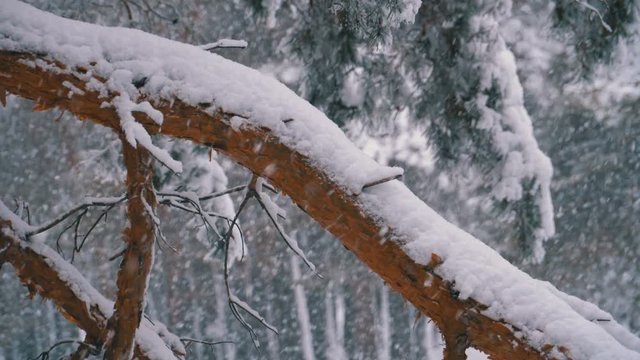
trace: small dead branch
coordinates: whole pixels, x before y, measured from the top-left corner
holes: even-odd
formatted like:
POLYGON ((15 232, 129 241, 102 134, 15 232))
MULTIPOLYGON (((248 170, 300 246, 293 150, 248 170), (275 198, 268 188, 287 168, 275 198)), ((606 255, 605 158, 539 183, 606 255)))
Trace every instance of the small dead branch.
POLYGON ((244 190, 245 188, 246 190, 246 185, 239 185, 241 186, 236 186, 232 188, 223 191, 217 192, 200 197, 199 199, 201 202, 226 195, 244 190))
POLYGON ((125 201, 126 199, 126 194, 118 197, 98 198, 87 197, 83 202, 68 210, 64 213, 56 218, 31 230, 26 233, 27 238, 34 235, 44 232, 54 227, 76 213, 76 212, 85 210, 91 207, 106 207, 110 208, 125 201))
MULTIPOLYGON (((224 240, 225 249, 224 258, 224 280, 228 298, 228 304, 233 315, 249 333, 256 348, 260 349, 260 344, 258 340, 257 335, 250 324, 243 317, 238 310, 239 305, 237 301, 240 300, 231 293, 231 289, 229 283, 229 245, 233 228, 236 224, 239 216, 250 198, 249 192, 246 193, 225 235, 224 240)), ((269 329, 276 329, 264 321, 263 317, 259 316, 256 319, 269 329)), ((250 316, 255 312, 249 312, 250 316)), ((277 334, 277 330, 273 331, 277 334)))
MULTIPOLYGON (((101 220, 106 220, 109 211, 113 209, 116 205, 123 203, 126 199, 126 194, 118 197, 100 198, 87 197, 83 202, 66 211, 65 213, 41 225, 32 228, 24 234, 27 240, 33 236, 48 231, 71 217, 75 215, 77 217, 59 233, 56 239, 56 249, 59 254, 64 255, 60 242, 63 235, 68 231, 73 229, 73 247, 71 257, 71 262, 75 260, 75 255, 81 251, 89 236, 94 230, 101 220), (91 207, 103 207, 104 209, 83 235, 80 235, 80 225, 91 207)), ((30 215, 28 205, 22 205, 27 215, 28 222, 30 222, 30 215)), ((22 211, 17 214, 22 214, 22 211)))
POLYGON ((384 183, 402 178, 402 175, 396 175, 394 176, 388 177, 374 181, 371 182, 366 184, 362 187, 362 191, 368 188, 384 183))
POLYGON ((249 187, 248 195, 254 196, 261 207, 266 213, 279 234, 288 247, 299 257, 303 260, 308 267, 314 272, 316 268, 315 265, 309 261, 295 239, 288 236, 279 222, 279 218, 285 218, 285 212, 267 196, 261 191, 264 186, 264 179, 254 176, 249 187))
POLYGON ((248 45, 247 41, 242 40, 226 39, 222 39, 215 42, 202 45, 199 45, 200 48, 207 51, 211 51, 224 48, 227 49, 245 49, 248 45))
POLYGON ((311 270, 315 272, 315 265, 308 260, 294 239, 290 238, 285 232, 279 222, 279 218, 285 218, 284 211, 280 208, 267 196, 263 192, 263 187, 275 192, 275 189, 265 183, 263 179, 254 175, 249 183, 246 187, 247 190, 233 219, 224 237, 223 243, 225 247, 224 266, 224 278, 228 299, 229 306, 233 315, 248 331, 256 348, 260 348, 260 344, 253 328, 245 319, 239 311, 241 309, 274 333, 279 334, 278 330, 267 322, 257 311, 253 309, 245 302, 236 297, 232 292, 229 282, 230 269, 229 258, 229 249, 232 231, 237 222, 242 211, 251 198, 255 198, 261 207, 265 212, 281 237, 287 245, 296 255, 300 257, 311 270))
POLYGON ((166 205, 173 208, 184 211, 191 214, 198 215, 201 219, 203 224, 208 232, 214 233, 217 237, 218 249, 224 249, 224 236, 219 232, 214 219, 221 219, 225 221, 228 228, 237 230, 242 247, 243 252, 241 258, 244 258, 244 244, 245 242, 243 230, 237 222, 232 225, 232 218, 212 211, 205 210, 202 202, 241 191, 247 188, 246 184, 225 190, 202 196, 199 196, 193 192, 167 191, 157 193, 159 204, 166 205))
POLYGON ((201 340, 189 338, 180 338, 180 340, 184 345, 185 349, 189 350, 188 349, 193 343, 202 344, 208 346, 212 348, 217 345, 226 344, 235 344, 234 342, 229 340, 215 341, 211 341, 201 340))
POLYGON ((200 216, 207 229, 213 231, 220 239, 222 236, 218 231, 214 221, 212 217, 222 218, 228 220, 228 218, 224 216, 210 212, 204 210, 200 202, 200 198, 193 192, 163 192, 158 194, 160 204, 168 205, 200 216), (181 205, 183 204, 189 204, 191 208, 181 205), (179 199, 177 201, 173 199, 179 199))
MULTIPOLYGON (((90 350, 88 354, 95 355, 99 355, 100 350, 92 345, 79 340, 62 340, 52 345, 49 349, 44 351, 35 357, 29 360, 46 360, 50 359, 52 351, 56 348, 63 345, 78 344, 82 347, 90 350)), ((85 358, 80 358, 83 359, 85 358)))

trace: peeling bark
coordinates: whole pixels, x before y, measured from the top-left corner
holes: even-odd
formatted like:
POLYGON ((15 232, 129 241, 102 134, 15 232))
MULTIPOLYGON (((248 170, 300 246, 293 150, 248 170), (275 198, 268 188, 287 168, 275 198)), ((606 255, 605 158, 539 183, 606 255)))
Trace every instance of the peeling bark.
MULTIPOLYGON (((232 115, 221 110, 212 117, 197 107, 187 105, 176 99, 171 104, 155 102, 153 106, 164 114, 164 122, 161 128, 143 114, 136 114, 136 118, 150 134, 162 134, 207 145, 223 153, 255 173, 266 178, 285 193, 302 209, 338 239, 392 288, 413 304, 420 312, 431 318, 445 334, 450 328, 465 335, 465 343, 490 355, 492 359, 545 359, 547 354, 530 346, 524 338, 516 337, 510 324, 490 318, 480 312, 488 307, 471 299, 459 299, 453 287, 434 272, 437 262, 428 267, 415 263, 390 236, 395 231, 381 231, 375 220, 360 208, 356 195, 350 194, 334 182, 304 156, 281 143, 268 129, 245 127, 234 130, 227 121, 232 115), (272 172, 266 169, 275 163, 280 171, 272 172)), ((80 118, 117 129, 120 120, 113 109, 99 107, 105 99, 85 87, 83 82, 72 75, 28 67, 18 60, 35 60, 35 55, 22 53, 0 52, 0 85, 11 93, 36 101, 38 110, 57 107, 71 111, 80 118), (74 94, 69 98, 62 81, 68 81, 84 91, 82 95, 74 94)), ((550 344, 550 349, 557 348, 563 344, 550 344)), ((43 55, 38 58, 47 61, 43 55)), ((108 94, 112 98, 118 94, 108 94)), ((434 253, 434 259, 440 258, 434 253)))
POLYGON ((152 158, 148 152, 141 147, 135 148, 122 137, 124 163, 127 170, 126 180, 128 200, 127 214, 129 223, 124 232, 124 240, 127 246, 122 258, 117 280, 117 286, 118 290, 113 314, 108 323, 108 336, 104 359, 113 360, 130 360, 132 354, 136 330, 140 324, 145 304, 145 297, 151 269, 153 263, 154 237, 155 226, 153 221, 156 199, 152 183, 153 175, 152 158))

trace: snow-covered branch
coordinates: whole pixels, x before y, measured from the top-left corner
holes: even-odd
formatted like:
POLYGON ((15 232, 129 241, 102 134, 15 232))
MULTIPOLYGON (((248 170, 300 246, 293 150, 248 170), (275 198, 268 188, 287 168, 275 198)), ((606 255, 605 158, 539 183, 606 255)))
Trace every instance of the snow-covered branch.
MULTIPOLYGON (((106 324, 113 311, 113 303, 100 294, 83 276, 75 267, 58 255, 56 251, 41 242, 25 241, 16 230, 27 225, 18 218, 7 216, 4 212, 0 217, 0 248, 4 249, 3 257, 15 270, 22 283, 27 286, 32 296, 39 293, 43 298, 53 301, 66 319, 80 327, 88 336, 86 342, 97 348, 102 348, 106 337, 106 324)), ((158 360, 174 360, 184 358, 185 350, 178 337, 168 332, 161 323, 156 321, 152 324, 145 320, 136 332, 136 347, 134 353, 139 359, 158 360)))
POLYGON ((139 89, 139 100, 148 101, 164 118, 161 128, 149 115, 134 118, 150 134, 160 133, 213 147, 272 183, 330 232, 392 287, 433 320, 446 336, 457 334, 466 346, 472 346, 496 358, 529 359, 640 359, 639 348, 631 342, 623 343, 600 325, 591 321, 575 308, 583 305, 569 301, 514 267, 482 242, 446 221, 396 179, 363 189, 365 185, 398 173, 398 169, 381 166, 358 150, 326 116, 281 84, 252 70, 195 47, 120 28, 106 28, 68 21, 10 0, 0 3, 0 86, 17 95, 36 100, 48 107, 61 107, 94 122, 119 129, 120 115, 111 107, 100 107, 102 97, 115 97, 114 90, 89 86, 98 77, 126 84, 118 74, 126 73, 132 79, 148 78, 139 89), (60 91, 69 92, 63 81, 69 81, 86 93, 60 99, 60 91), (90 70, 93 77, 80 81, 71 70, 80 67, 90 70), (242 123, 232 122, 228 113, 248 114, 242 123), (96 61, 106 66, 93 66, 96 61))
POLYGON ((227 48, 245 49, 249 44, 244 40, 222 39, 211 43, 199 45, 199 47, 207 51, 212 51, 216 49, 227 48))

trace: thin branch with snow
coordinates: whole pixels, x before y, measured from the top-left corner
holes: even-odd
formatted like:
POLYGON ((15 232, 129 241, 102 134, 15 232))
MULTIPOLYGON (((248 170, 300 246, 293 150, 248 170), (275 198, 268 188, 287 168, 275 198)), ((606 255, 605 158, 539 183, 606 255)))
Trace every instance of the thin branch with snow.
POLYGON ((208 51, 212 51, 216 49, 226 48, 245 49, 249 44, 244 40, 222 39, 215 42, 210 43, 197 46, 202 49, 208 51))
MULTIPOLYGON (((233 228, 237 222, 239 216, 250 198, 249 192, 247 192, 238 209, 224 238, 225 249, 224 264, 224 281, 227 294, 229 307, 233 315, 249 333, 256 348, 259 348, 260 346, 257 336, 253 328, 243 317, 238 310, 235 300, 239 299, 233 295, 229 283, 230 266, 229 263, 229 243, 233 228)), ((256 320, 261 321, 268 328, 273 328, 261 316, 256 320)), ((249 311, 250 316, 254 314, 249 311)))
POLYGON ((262 189, 264 185, 264 180, 261 178, 253 177, 250 187, 250 194, 257 200, 261 207, 266 213, 279 234, 288 247, 299 257, 300 257, 311 270, 315 272, 316 266, 310 261, 309 261, 295 239, 288 236, 279 222, 279 218, 284 218, 284 211, 274 202, 268 196, 263 193, 262 189))

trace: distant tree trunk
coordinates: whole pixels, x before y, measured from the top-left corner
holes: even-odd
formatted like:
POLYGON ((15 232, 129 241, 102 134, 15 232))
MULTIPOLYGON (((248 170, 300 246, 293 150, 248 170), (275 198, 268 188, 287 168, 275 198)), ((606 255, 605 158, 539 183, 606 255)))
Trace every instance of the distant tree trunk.
MULTIPOLYGON (((272 360, 280 360, 280 344, 278 335, 270 331, 267 334, 267 347, 269 354, 269 358, 272 360)), ((267 305, 266 315, 267 313, 268 318, 273 318, 273 306, 270 301, 267 305)))
POLYGON ((383 282, 380 287, 380 300, 378 310, 379 317, 377 319, 377 339, 376 343, 378 358, 378 360, 391 360, 391 351, 392 339, 391 326, 390 313, 389 294, 388 289, 383 282))
POLYGON ((293 283, 295 301, 298 318, 298 322, 300 327, 300 339, 304 360, 315 360, 313 345, 313 339, 312 335, 311 324, 304 287, 301 283, 302 275, 301 277, 300 266, 298 257, 292 255, 290 258, 290 265, 293 283))
POLYGON ((340 290, 334 288, 333 284, 329 284, 325 299, 325 319, 326 323, 325 328, 325 334, 327 345, 325 351, 325 358, 335 360, 347 360, 348 358, 344 346, 344 302, 340 294, 340 290), (336 292, 335 300, 333 292, 336 292))
MULTIPOLYGON (((227 324, 227 316, 228 306, 226 296, 226 290, 224 286, 224 277, 218 273, 214 276, 213 285, 215 305, 215 320, 212 327, 208 328, 207 335, 212 336, 217 339, 223 339, 229 336, 229 330, 227 324)), ((224 344, 221 346, 216 346, 216 359, 236 360, 236 350, 234 344, 224 344)), ((212 266, 212 271, 218 271, 220 263, 215 266, 212 266)))
POLYGON ((407 325, 410 329, 408 343, 407 347, 408 347, 407 351, 409 355, 409 358, 413 359, 417 358, 420 351, 419 344, 417 336, 418 336, 415 328, 416 322, 416 317, 420 315, 420 313, 414 309, 409 308, 406 314, 407 325))
POLYGON ((353 289, 349 301, 349 308, 354 310, 348 314, 350 315, 349 320, 350 327, 353 331, 351 337, 354 341, 355 345, 355 353, 350 354, 352 359, 360 360, 364 360, 376 358, 376 336, 377 330, 375 326, 376 310, 375 303, 376 291, 375 284, 365 281, 360 280, 360 277, 364 277, 366 273, 362 270, 359 275, 347 282, 353 289))
POLYGON ((430 320, 426 319, 423 322, 423 340, 422 344, 424 357, 421 358, 424 360, 438 360, 442 358, 442 353, 443 347, 441 343, 441 338, 440 334, 437 329, 430 320))
MULTIPOLYGON (((205 315, 203 309, 207 308, 200 304, 198 293, 199 288, 196 283, 197 275, 195 269, 194 271, 195 264, 192 264, 184 269, 189 287, 188 296, 185 300, 188 311, 185 316, 190 317, 192 333, 195 339, 203 339, 204 335, 202 330, 203 326, 202 323, 205 315)), ((202 359, 204 356, 204 350, 202 346, 199 346, 190 348, 195 359, 202 359)))

